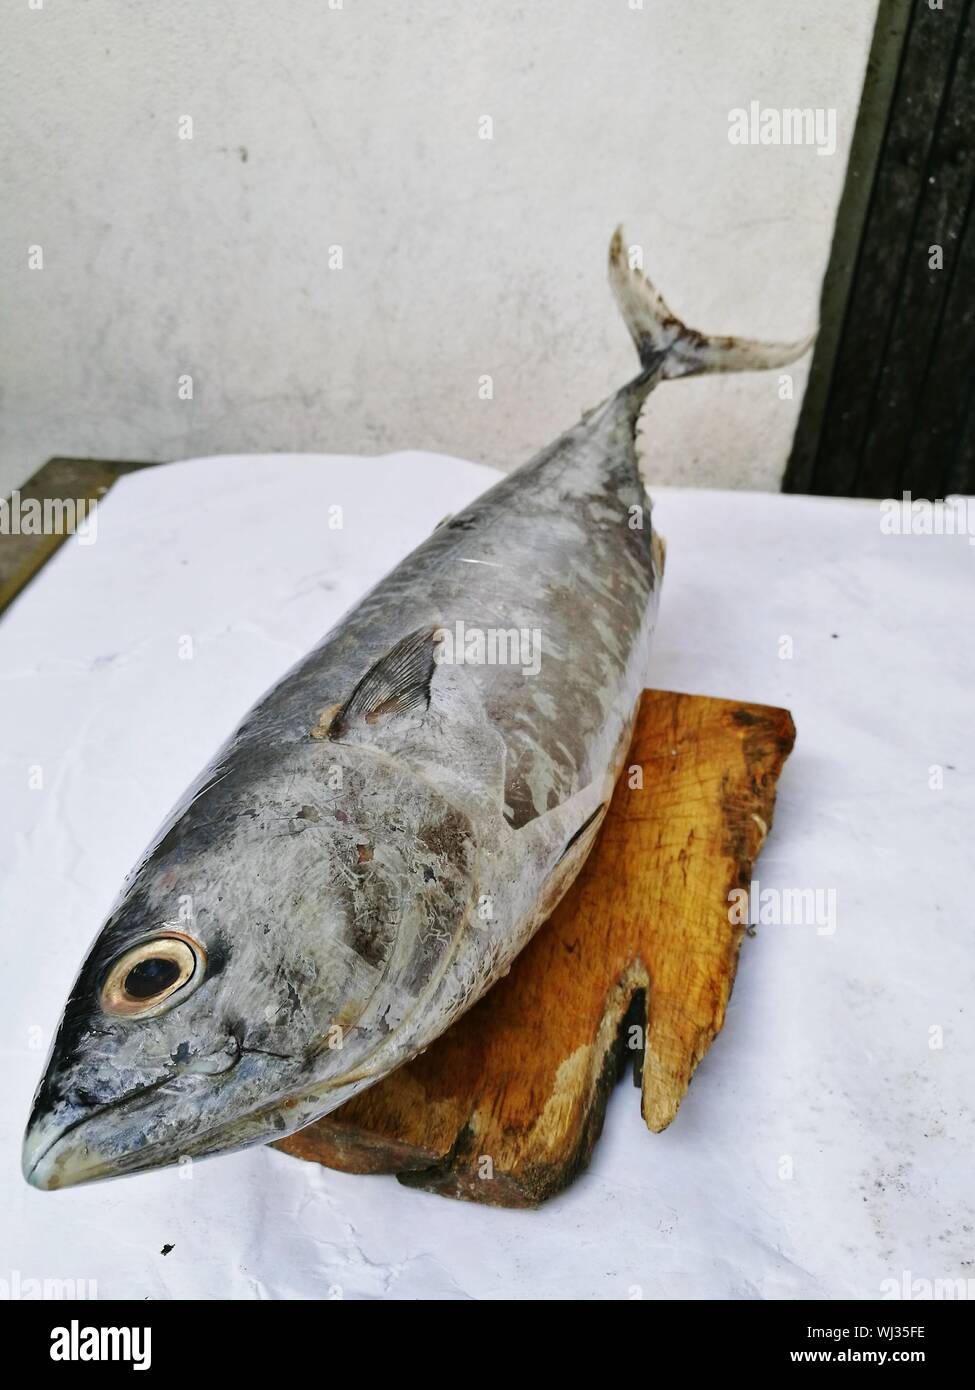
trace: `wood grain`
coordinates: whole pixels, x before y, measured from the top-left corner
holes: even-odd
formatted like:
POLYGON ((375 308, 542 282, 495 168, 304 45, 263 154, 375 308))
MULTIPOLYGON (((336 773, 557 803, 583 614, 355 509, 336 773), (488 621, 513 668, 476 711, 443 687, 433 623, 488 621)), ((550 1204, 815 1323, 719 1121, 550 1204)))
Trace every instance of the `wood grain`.
POLYGON ((777 777, 795 739, 792 718, 782 709, 648 690, 643 697, 631 753, 595 848, 566 897, 503 979, 423 1055, 327 1117, 276 1145, 287 1153, 353 1173, 394 1173, 407 1185, 494 1205, 532 1207, 564 1188, 587 1162, 602 1126, 608 1095, 629 1060, 642 1067, 642 1113, 650 1130, 660 1131, 672 1121, 696 1067, 723 1024, 745 926, 731 920, 729 893, 750 883, 752 864, 771 822, 777 777))

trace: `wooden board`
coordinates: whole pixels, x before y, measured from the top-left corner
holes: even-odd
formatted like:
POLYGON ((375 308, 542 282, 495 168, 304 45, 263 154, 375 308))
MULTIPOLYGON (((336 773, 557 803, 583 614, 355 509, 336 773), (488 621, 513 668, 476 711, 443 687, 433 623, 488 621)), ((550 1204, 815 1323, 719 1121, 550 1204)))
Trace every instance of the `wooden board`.
POLYGON ((771 822, 777 777, 795 739, 792 718, 783 709, 646 690, 629 758, 595 848, 569 893, 503 979, 423 1055, 328 1116, 276 1145, 290 1154, 353 1173, 395 1173, 406 1185, 498 1206, 532 1207, 565 1187, 587 1162, 601 1128, 608 1096, 629 1059, 642 1066, 642 1112, 650 1131, 661 1131, 672 1121, 695 1069, 723 1024, 745 926, 732 918, 728 894, 750 884, 752 864, 771 822))
MULTIPOLYGON (((15 492, 18 504, 37 502, 41 508, 60 501, 89 504, 99 503, 119 476, 153 465, 140 461, 115 461, 57 457, 50 459, 15 492)), ((64 529, 50 530, 36 534, 17 531, 9 525, 0 535, 0 614, 65 541, 70 533, 64 529)))

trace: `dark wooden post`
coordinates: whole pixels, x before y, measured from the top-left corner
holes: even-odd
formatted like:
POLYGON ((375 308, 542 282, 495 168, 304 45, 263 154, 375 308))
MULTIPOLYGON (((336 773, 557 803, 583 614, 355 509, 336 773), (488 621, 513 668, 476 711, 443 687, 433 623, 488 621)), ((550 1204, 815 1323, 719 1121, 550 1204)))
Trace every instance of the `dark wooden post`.
POLYGON ((882 0, 823 297, 823 327, 782 490, 868 497, 900 497, 903 491, 932 500, 975 489, 975 228, 971 214, 975 183, 975 17, 972 0, 900 0, 882 0))

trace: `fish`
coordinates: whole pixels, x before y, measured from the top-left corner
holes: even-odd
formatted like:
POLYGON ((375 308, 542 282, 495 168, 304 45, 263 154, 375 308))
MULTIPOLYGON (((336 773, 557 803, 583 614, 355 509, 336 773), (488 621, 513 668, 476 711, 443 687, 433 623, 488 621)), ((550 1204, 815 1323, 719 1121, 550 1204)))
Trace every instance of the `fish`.
POLYGON ((31 1111, 23 1148, 23 1175, 36 1188, 51 1190, 186 1162, 280 1139, 322 1117, 424 1050, 502 976, 571 884, 593 846, 628 750, 640 695, 647 681, 664 562, 637 456, 637 427, 644 401, 661 381, 703 374, 784 366, 802 356, 813 339, 775 344, 701 334, 676 318, 630 253, 618 228, 609 247, 609 282, 640 359, 636 375, 547 447, 438 526, 261 698, 174 809, 124 884, 71 989, 31 1111))

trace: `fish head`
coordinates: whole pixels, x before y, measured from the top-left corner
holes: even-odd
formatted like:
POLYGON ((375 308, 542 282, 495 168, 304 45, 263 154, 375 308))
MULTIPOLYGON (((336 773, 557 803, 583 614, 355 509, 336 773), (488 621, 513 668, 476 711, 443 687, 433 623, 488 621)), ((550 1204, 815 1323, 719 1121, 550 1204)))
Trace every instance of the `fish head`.
POLYGON ((361 751, 309 744, 292 753, 214 775, 171 820, 128 882, 81 968, 70 995, 35 1101, 24 1144, 23 1173, 34 1186, 49 1189, 154 1168, 277 1138, 326 1112, 351 1093, 343 1082, 404 1029, 466 915, 471 893, 469 828, 426 781, 363 757, 361 751))

